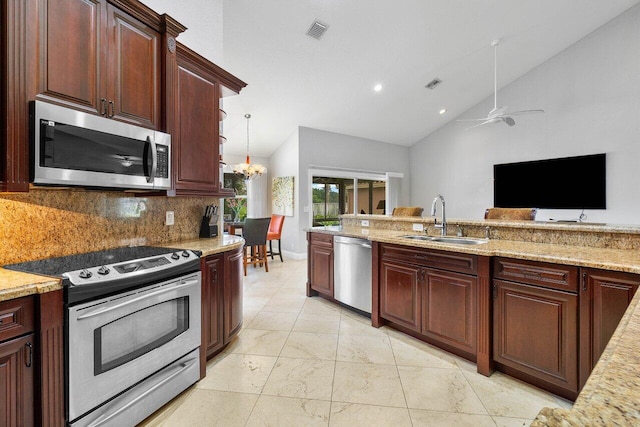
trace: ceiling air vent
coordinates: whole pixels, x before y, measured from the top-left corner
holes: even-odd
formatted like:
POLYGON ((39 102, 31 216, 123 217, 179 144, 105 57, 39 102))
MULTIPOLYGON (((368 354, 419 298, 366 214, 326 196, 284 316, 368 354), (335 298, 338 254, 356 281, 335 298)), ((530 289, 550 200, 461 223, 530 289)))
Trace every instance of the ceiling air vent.
POLYGON ((310 27, 307 32, 306 34, 314 38, 319 39, 321 38, 328 28, 328 25, 322 23, 318 21, 315 21, 310 27))
POLYGON ((442 83, 441 79, 435 78, 433 80, 428 83, 425 87, 432 90, 442 83))

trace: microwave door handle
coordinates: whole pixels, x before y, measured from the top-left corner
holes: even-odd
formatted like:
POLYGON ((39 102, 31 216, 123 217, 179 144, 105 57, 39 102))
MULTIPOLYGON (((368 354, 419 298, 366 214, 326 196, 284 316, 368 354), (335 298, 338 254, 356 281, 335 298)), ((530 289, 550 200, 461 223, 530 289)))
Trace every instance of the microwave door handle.
POLYGON ((149 136, 147 136, 147 142, 150 146, 152 155, 152 164, 150 174, 147 178, 147 182, 152 183, 153 183, 154 179, 156 175, 157 167, 157 152, 156 143, 152 142, 149 136))

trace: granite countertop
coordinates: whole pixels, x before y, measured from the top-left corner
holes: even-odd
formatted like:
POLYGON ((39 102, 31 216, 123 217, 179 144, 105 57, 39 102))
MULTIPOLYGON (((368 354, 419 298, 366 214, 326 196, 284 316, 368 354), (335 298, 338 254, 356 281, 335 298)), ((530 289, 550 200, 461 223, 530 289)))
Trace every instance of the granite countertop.
MULTIPOLYGON (((58 278, 32 274, 0 268, 0 301, 8 300, 30 295, 44 293, 62 289, 63 288, 62 281, 58 278)), ((236 249, 243 246, 244 240, 238 236, 233 236, 223 235, 216 238, 206 239, 197 239, 159 244, 159 246, 171 246, 183 249, 189 249, 201 251, 203 256, 214 254, 236 249)))
POLYGON ((504 240, 489 240, 486 244, 468 245, 450 243, 412 240, 400 237, 413 234, 425 234, 411 231, 382 230, 354 227, 346 227, 332 226, 330 227, 315 227, 308 229, 308 231, 363 238, 373 241, 434 249, 485 256, 499 256, 512 258, 610 270, 627 272, 640 274, 640 251, 632 250, 603 248, 504 240))

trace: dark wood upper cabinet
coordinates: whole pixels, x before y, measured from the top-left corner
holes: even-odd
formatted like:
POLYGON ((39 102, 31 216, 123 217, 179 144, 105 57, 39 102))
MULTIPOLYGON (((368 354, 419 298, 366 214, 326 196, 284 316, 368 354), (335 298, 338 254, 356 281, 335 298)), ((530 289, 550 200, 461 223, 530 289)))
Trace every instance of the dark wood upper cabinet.
POLYGON ((38 98, 58 103, 87 112, 154 129, 161 128, 161 80, 160 33, 126 13, 103 0, 41 0, 39 36, 38 98))
POLYGON ((630 273, 606 271, 587 268, 583 268, 581 272, 580 313, 580 386, 582 387, 607 345, 637 290, 640 285, 640 275, 630 273))
POLYGON ((176 101, 172 135, 173 169, 174 188, 168 194, 173 195, 201 195, 214 196, 223 195, 224 191, 220 182, 220 171, 219 167, 220 155, 220 100, 224 93, 230 92, 227 85, 232 87, 231 93, 238 93, 246 84, 186 47, 178 43, 176 57, 177 69, 176 74, 175 97, 176 101))

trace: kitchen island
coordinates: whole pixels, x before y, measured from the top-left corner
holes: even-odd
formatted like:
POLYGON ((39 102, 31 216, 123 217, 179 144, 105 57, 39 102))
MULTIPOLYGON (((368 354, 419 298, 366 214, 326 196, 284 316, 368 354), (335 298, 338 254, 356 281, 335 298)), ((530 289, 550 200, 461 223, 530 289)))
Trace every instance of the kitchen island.
MULTIPOLYGON (((416 234, 425 234, 412 231, 412 224, 418 223, 423 224, 427 234, 435 235, 437 231, 430 228, 434 218, 396 218, 361 215, 348 215, 343 218, 342 227, 315 227, 308 230, 313 233, 334 234, 363 237, 380 244, 396 245, 465 254, 471 254, 492 259, 507 259, 567 266, 586 272, 602 271, 617 274, 640 273, 640 256, 638 252, 640 231, 637 227, 599 224, 576 224, 542 223, 527 221, 483 221, 449 220, 450 230, 455 231, 459 224, 466 234, 481 238, 488 232, 491 238, 486 244, 471 245, 411 240, 401 236, 416 234), (370 221, 370 227, 360 226, 363 219, 370 221)), ((638 399, 640 395, 640 357, 640 345, 635 337, 640 327, 640 296, 637 292, 630 302, 610 341, 577 398, 573 409, 543 409, 533 425, 538 426, 635 424, 640 422, 638 399)), ((581 304, 590 300, 580 291, 581 304)), ((582 365, 588 364, 588 359, 580 359, 582 365)), ((581 369, 582 377, 585 371, 581 369)))

